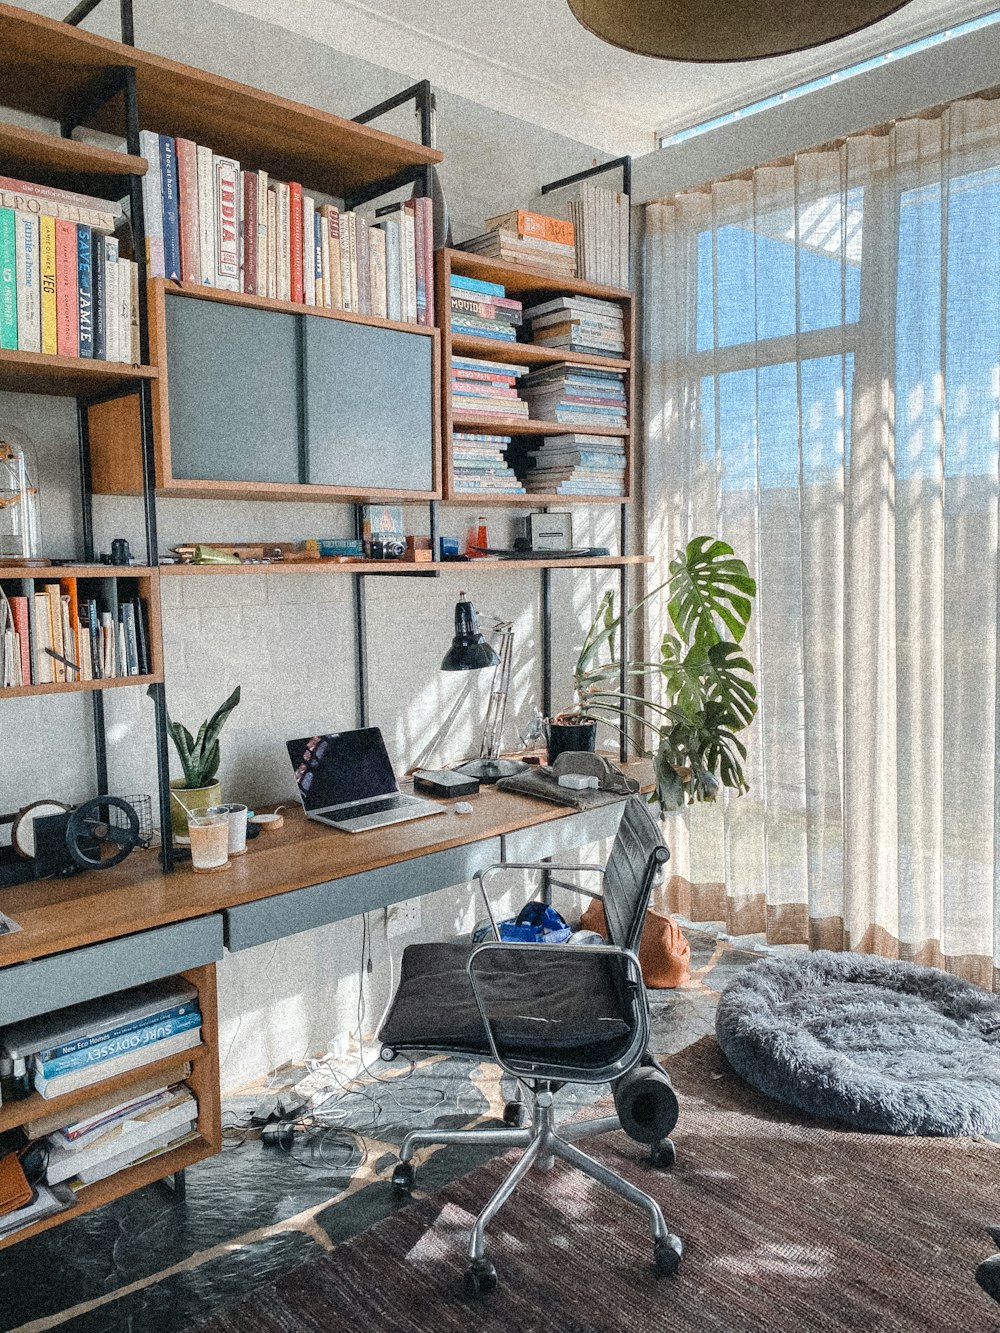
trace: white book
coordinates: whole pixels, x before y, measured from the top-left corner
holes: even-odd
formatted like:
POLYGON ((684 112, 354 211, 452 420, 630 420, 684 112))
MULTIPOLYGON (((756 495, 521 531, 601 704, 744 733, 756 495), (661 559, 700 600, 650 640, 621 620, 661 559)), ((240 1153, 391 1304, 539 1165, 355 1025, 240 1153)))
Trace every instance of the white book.
POLYGON ((118 239, 108 237, 105 243, 105 335, 106 359, 110 362, 119 362, 123 360, 124 349, 120 341, 119 249, 118 239))
POLYGON ((119 299, 118 310, 119 314, 118 341, 121 361, 132 362, 131 262, 127 259, 120 258, 118 262, 118 291, 119 299))
POLYGON ((317 304, 327 308, 332 307, 332 299, 330 235, 329 221, 327 215, 320 212, 320 241, 322 277, 317 289, 317 304))
POLYGON ((399 222, 398 216, 390 216, 382 219, 378 224, 385 233, 386 265, 386 317, 391 320, 400 321, 402 317, 401 308, 399 222))
POLYGON ((215 223, 215 237, 213 252, 215 256, 214 285, 223 290, 240 291, 240 269, 239 238, 240 216, 239 182, 240 164, 234 159, 213 154, 215 223))
POLYGON ((369 257, 371 300, 371 314, 383 318, 387 318, 387 259, 385 230, 378 226, 371 226, 369 230, 369 257))
MULTIPOLYGON (((164 234, 162 189, 160 158, 160 136, 154 132, 145 130, 140 132, 139 140, 140 154, 147 159, 147 171, 142 177, 143 214, 146 243, 148 275, 152 277, 165 277, 164 234)), ((109 355, 107 359, 116 359, 109 355)))
POLYGON ((303 300, 305 305, 317 306, 317 294, 315 252, 315 199, 303 193, 302 200, 303 300))
POLYGON ((201 1027, 191 1028, 149 1045, 137 1048, 115 1058, 63 1074, 47 1080, 35 1073, 35 1089, 47 1100, 102 1082, 154 1062, 193 1048, 201 1043, 201 1027))
POLYGON ((352 293, 356 283, 352 284, 351 273, 351 239, 354 235, 354 212, 341 212, 339 222, 340 257, 341 271, 341 308, 348 311, 356 310, 357 306, 352 301, 352 293))
POLYGON ((400 262, 401 300, 404 322, 417 323, 415 234, 414 215, 402 208, 399 214, 401 227, 400 262))
POLYGON ((267 254, 267 276, 266 295, 272 299, 276 299, 277 293, 277 192, 273 186, 268 189, 267 214, 268 221, 267 254))
POLYGON ((269 226, 268 213, 268 172, 258 170, 257 175, 257 206, 258 228, 256 291, 258 295, 267 295, 268 271, 268 230, 269 226))
POLYGON ((37 215, 19 211, 15 215, 17 322, 18 350, 41 352, 40 253, 40 223, 37 215))
POLYGON ((290 217, 290 191, 287 183, 275 182, 276 200, 276 259, 277 263, 276 298, 280 300, 289 301, 291 296, 291 240, 290 217))
POLYGON ((185 1126, 162 1132, 154 1138, 128 1149, 98 1165, 79 1173, 79 1179, 82 1185, 93 1184, 131 1166, 144 1159, 160 1155, 193 1137, 196 1122, 192 1120, 185 1126))
POLYGON ((126 636, 123 622, 119 621, 116 627, 116 662, 118 669, 116 674, 120 676, 128 676, 129 672, 126 636))
POLYGON ((201 259, 201 284, 211 286, 215 284, 215 236, 216 230, 215 211, 214 156, 210 148, 198 144, 197 151, 198 208, 199 244, 201 259))
POLYGON ((108 1131, 86 1146, 73 1150, 49 1139, 46 1178, 50 1187, 90 1170, 124 1153, 141 1155, 148 1151, 148 1145, 166 1133, 173 1137, 188 1128, 197 1115, 197 1104, 189 1089, 184 1087, 167 1104, 140 1112, 133 1117, 117 1121, 108 1131))

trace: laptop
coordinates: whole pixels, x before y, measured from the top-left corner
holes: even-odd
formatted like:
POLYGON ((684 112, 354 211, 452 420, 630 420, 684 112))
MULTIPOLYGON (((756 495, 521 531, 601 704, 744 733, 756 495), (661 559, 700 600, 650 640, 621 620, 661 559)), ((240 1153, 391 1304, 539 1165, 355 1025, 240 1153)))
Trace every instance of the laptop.
POLYGON ((392 824, 444 813, 446 808, 438 803, 400 793, 379 727, 369 728, 291 740, 286 743, 303 807, 308 818, 347 832, 356 833, 392 824))

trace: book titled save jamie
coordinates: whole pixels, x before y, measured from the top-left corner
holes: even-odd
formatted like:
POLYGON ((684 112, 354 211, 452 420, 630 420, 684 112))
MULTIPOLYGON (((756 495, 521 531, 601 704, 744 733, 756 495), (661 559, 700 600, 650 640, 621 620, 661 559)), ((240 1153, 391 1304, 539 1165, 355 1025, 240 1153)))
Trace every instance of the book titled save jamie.
POLYGON ((34 1062, 35 1070, 46 1080, 110 1060, 156 1043, 199 1026, 202 1020, 199 1010, 194 1011, 159 1022, 150 1023, 52 1060, 44 1061, 37 1057, 34 1062))
POLYGON ((95 340, 93 289, 92 236, 91 228, 85 224, 77 224, 78 287, 79 356, 92 358, 94 356, 95 340))

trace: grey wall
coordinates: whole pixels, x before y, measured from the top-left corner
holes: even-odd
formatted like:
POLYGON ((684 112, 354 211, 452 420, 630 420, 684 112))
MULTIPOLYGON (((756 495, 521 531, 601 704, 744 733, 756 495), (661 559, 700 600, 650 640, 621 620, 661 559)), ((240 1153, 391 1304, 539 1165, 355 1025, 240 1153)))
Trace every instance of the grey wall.
MULTIPOLYGON (((170 713, 194 728, 239 682, 244 698, 222 737, 225 796, 254 803, 294 798, 284 739, 356 725, 350 579, 332 575, 167 578, 162 581, 164 646, 170 713)), ((539 578, 531 574, 494 575, 465 571, 433 580, 368 581, 372 719, 382 727, 396 766, 452 761, 476 752, 491 682, 489 672, 445 676, 438 667, 450 635, 460 582, 480 607, 515 620, 515 652, 507 744, 539 698, 539 578)), ((359 921, 351 921, 226 959, 219 970, 223 1086, 234 1086, 282 1061, 325 1050, 334 1036, 357 1025, 359 921)), ((143 47, 348 117, 400 90, 402 77, 201 0, 144 1, 137 4, 137 41, 143 47)), ((538 183, 591 164, 592 148, 444 93, 438 97, 438 145, 446 156, 440 173, 459 238, 481 229, 483 218, 524 202, 538 183)), ((0 708, 0 813, 45 796, 76 802, 94 794, 88 699, 84 695, 4 701, 0 708)), ((252 502, 160 501, 160 550, 182 540, 290 539, 352 533, 351 507, 252 502)), ((0 394, 0 423, 12 421, 28 431, 41 455, 42 516, 46 551, 57 558, 80 553, 74 404, 68 401, 0 394)), ((122 794, 155 791, 151 706, 139 690, 106 692, 113 790, 122 794)), ((556 703, 569 703, 570 666, 596 599, 611 583, 607 573, 554 576, 556 703)), ((471 925, 475 910, 464 887, 424 900, 421 931, 392 944, 395 953, 410 939, 440 938, 471 925)), ((97 536, 127 535, 140 550, 141 510, 135 502, 109 498, 96 501, 97 536)), ((371 1031, 387 998, 390 976, 382 920, 373 921, 375 963, 362 1025, 371 1031)), ((616 542, 613 511, 579 511, 576 532, 580 542, 616 542)), ((457 506, 442 510, 442 531, 465 534, 475 510, 457 506)), ((419 127, 404 110, 380 124, 387 130, 415 138, 419 127)), ((509 539, 513 515, 490 509, 491 539, 509 539)), ((86 21, 89 28, 115 37, 112 4, 86 21)), ((427 531, 426 510, 408 510, 408 531, 427 531)), ((31 9, 62 18, 68 3, 28 5, 31 9)))

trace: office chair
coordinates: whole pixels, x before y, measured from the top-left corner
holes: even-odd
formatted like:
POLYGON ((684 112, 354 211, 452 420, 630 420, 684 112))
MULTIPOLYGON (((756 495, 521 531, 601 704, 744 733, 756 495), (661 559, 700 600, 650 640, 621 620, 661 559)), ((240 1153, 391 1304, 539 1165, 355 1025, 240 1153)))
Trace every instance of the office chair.
POLYGON ((496 1270, 485 1254, 485 1228, 533 1165, 545 1171, 559 1157, 647 1212, 653 1237, 657 1272, 676 1274, 682 1253, 681 1239, 669 1232, 657 1201, 574 1146, 575 1141, 621 1128, 652 1148, 652 1164, 666 1166, 675 1160, 669 1134, 677 1120, 677 1103, 665 1071, 648 1055, 649 1008, 636 953, 652 887, 669 855, 644 800, 632 796, 626 803, 607 867, 510 862, 486 869, 477 877, 497 940, 476 945, 463 941, 411 945, 404 950, 399 986, 379 1030, 383 1059, 391 1060, 400 1052, 444 1052, 491 1058, 519 1081, 528 1103, 508 1103, 504 1113, 505 1128, 413 1130, 405 1137, 392 1181, 395 1192, 408 1195, 415 1181, 413 1150, 427 1144, 476 1144, 524 1147, 524 1153, 481 1212, 471 1232, 464 1289, 471 1298, 484 1295, 496 1286, 496 1270), (577 891, 602 900, 610 937, 608 947, 501 943, 486 888, 487 880, 502 870, 589 871, 602 875, 601 892, 577 891), (618 1115, 554 1126, 553 1094, 568 1082, 588 1084, 612 1083, 618 1115))

